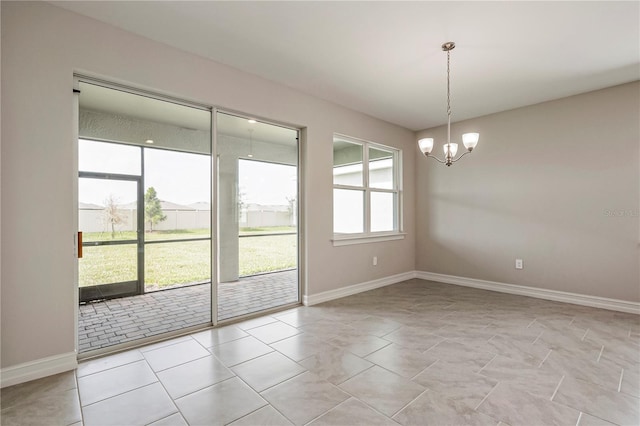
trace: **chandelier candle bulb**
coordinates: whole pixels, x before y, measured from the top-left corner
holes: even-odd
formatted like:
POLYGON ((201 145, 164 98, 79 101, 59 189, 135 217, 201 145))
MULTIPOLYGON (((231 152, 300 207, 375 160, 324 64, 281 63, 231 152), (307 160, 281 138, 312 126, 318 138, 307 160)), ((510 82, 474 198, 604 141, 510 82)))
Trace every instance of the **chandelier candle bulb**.
POLYGON ((443 146, 444 153, 447 158, 455 157, 456 154, 458 149, 458 144, 456 143, 448 143, 443 146))
POLYGON ((423 153, 423 154, 427 155, 432 151, 434 143, 434 139, 432 138, 424 138, 419 140, 418 144, 420 149, 423 153))
POLYGON ((463 143, 465 147, 466 148, 470 151, 474 149, 477 144, 479 140, 479 133, 466 133, 462 135, 462 137, 463 143))
POLYGON ((462 142, 467 150, 457 158, 455 158, 458 148, 458 143, 451 143, 451 107, 450 84, 450 51, 455 48, 455 42, 446 42, 441 46, 443 51, 447 52, 447 142, 443 147, 445 159, 441 160, 435 156, 430 155, 433 148, 434 138, 423 138, 418 141, 419 148, 424 155, 448 166, 459 160, 465 155, 469 153, 477 146, 479 139, 479 133, 466 133, 462 135, 462 142))

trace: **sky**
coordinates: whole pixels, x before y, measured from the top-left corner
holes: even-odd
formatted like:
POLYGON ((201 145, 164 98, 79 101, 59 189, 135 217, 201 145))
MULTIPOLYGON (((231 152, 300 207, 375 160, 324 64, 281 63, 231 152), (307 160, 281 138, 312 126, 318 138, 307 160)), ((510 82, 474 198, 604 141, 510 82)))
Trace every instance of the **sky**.
MULTIPOLYGON (((210 202, 211 186, 207 184, 210 180, 211 156, 156 149, 145 148, 145 192, 148 187, 153 186, 161 200, 186 205, 198 202, 210 202)), ((249 160, 239 160, 239 189, 246 204, 252 203, 266 205, 288 205, 286 197, 294 197, 297 191, 296 167, 249 160)), ((81 171, 98 170, 102 172, 135 175, 140 175, 140 147, 125 145, 81 141, 79 147, 79 167, 81 171)), ((85 203, 103 205, 109 194, 113 194, 117 204, 126 204, 135 201, 136 183, 111 180, 79 179, 79 201, 85 203)))
POLYGON ((288 205, 287 197, 292 198, 296 196, 297 188, 296 166, 285 165, 248 160, 239 160, 239 180, 240 192, 244 202, 248 204, 252 203, 264 205, 288 205))

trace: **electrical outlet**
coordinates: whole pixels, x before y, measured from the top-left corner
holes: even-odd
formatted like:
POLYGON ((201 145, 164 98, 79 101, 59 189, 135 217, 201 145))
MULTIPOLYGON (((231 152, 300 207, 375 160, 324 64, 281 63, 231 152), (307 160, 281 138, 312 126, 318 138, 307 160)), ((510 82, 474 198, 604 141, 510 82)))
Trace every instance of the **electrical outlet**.
POLYGON ((515 268, 518 269, 523 269, 523 259, 516 259, 515 262, 515 268))
POLYGON ((378 261, 377 256, 374 256, 372 262, 373 266, 377 266, 378 261))

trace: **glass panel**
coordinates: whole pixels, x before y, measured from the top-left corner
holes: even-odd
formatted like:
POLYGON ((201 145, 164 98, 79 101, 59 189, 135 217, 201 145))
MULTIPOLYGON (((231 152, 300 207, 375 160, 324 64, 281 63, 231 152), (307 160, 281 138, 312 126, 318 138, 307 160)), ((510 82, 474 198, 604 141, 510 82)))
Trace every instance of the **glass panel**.
POLYGON ((369 185, 371 188, 390 189, 394 189, 394 163, 393 159, 394 155, 392 151, 369 147, 369 185))
POLYGON ((294 233, 287 235, 267 235, 241 236, 239 243, 239 250, 240 254, 239 263, 240 270, 239 273, 241 277, 297 268, 297 237, 294 233))
POLYGON ((333 181, 335 185, 363 186, 363 148, 362 144, 344 140, 338 137, 334 137, 333 150, 333 181))
POLYGON ((83 242, 122 240, 137 240, 137 210, 136 206, 137 194, 137 182, 116 180, 84 178, 79 178, 79 230, 83 231, 83 242))
POLYGON ((190 284, 209 283, 211 278, 211 244, 210 240, 198 241, 174 242, 145 244, 145 291, 155 291, 190 284))
POLYGON ((222 320, 252 313, 298 301, 297 246, 297 218, 298 132, 293 130, 219 112, 217 117, 218 185, 219 250, 218 319, 222 320))
POLYGON ((275 233, 295 233, 297 220, 297 166, 242 159, 238 161, 238 173, 239 185, 238 196, 239 218, 239 235, 249 235, 275 233))
POLYGON ((393 193, 375 192, 371 192, 371 232, 375 232, 392 231, 397 229, 396 222, 396 216, 395 208, 396 204, 395 200, 397 195, 393 193))
POLYGON ((364 191, 340 189, 334 189, 334 204, 333 208, 334 226, 334 233, 360 233, 364 232, 364 191))
POLYGON ((211 205, 209 201, 211 196, 211 157, 206 155, 147 148, 144 153, 145 171, 145 241, 156 240, 199 238, 207 238, 211 236, 211 205))
POLYGON ((141 148, 133 146, 120 144, 92 141, 79 139, 79 171, 134 175, 140 176, 141 171, 141 148))
POLYGON ((83 247, 83 258, 79 259, 79 286, 82 287, 104 284, 109 284, 121 282, 133 281, 137 280, 137 244, 124 244, 122 245, 94 246, 87 246, 83 247))

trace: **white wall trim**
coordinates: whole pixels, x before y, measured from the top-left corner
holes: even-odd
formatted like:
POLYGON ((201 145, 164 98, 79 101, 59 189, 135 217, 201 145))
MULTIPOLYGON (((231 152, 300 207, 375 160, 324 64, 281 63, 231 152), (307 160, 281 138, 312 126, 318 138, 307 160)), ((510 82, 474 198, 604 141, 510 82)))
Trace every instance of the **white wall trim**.
POLYGON ((56 374, 77 368, 77 354, 73 352, 62 354, 44 358, 4 368, 0 370, 0 387, 2 388, 56 374))
POLYGON ((416 271, 415 277, 420 279, 439 282, 500 292, 568 303, 636 314, 640 314, 640 303, 581 294, 510 284, 456 276, 420 271, 416 271))
POLYGON ((317 294, 307 295, 303 296, 303 303, 305 306, 309 306, 348 296, 370 290, 401 282, 410 279, 416 278, 415 271, 411 271, 403 273, 370 281, 323 292, 317 294))

